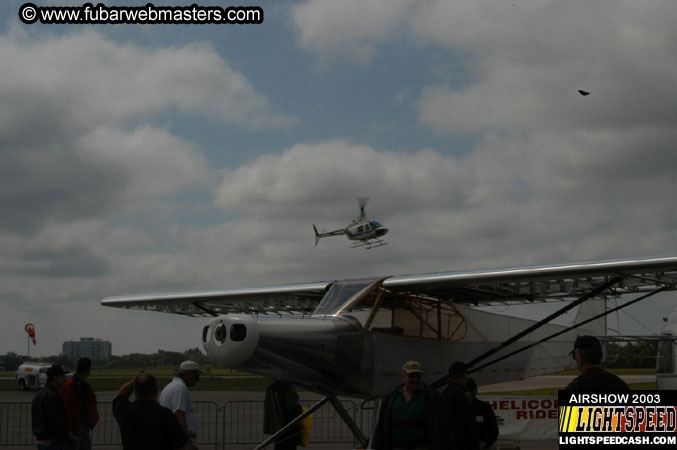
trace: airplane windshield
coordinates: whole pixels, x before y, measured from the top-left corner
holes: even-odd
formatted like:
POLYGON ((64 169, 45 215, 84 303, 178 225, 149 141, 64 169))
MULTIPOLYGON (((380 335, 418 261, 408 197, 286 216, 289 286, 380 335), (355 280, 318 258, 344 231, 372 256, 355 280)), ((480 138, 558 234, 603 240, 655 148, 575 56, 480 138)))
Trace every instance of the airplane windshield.
POLYGON ((364 280, 335 282, 320 302, 313 315, 337 315, 353 317, 366 329, 373 333, 445 340, 460 340, 465 336, 467 327, 464 319, 452 305, 441 303, 435 299, 399 294, 385 289, 381 286, 386 279, 364 280))
POLYGON ((364 289, 375 283, 378 279, 369 279, 367 280, 362 280, 343 282, 335 282, 320 302, 312 315, 335 315, 342 311, 347 301, 364 289))

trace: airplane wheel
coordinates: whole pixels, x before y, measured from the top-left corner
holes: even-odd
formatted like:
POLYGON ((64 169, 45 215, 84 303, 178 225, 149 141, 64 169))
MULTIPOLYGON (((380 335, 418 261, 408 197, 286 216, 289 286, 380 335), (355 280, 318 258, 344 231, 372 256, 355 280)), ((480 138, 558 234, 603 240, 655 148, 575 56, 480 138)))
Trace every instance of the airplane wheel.
POLYGON ((24 379, 20 379, 18 383, 19 389, 21 391, 25 391, 28 389, 26 385, 26 383, 24 379))

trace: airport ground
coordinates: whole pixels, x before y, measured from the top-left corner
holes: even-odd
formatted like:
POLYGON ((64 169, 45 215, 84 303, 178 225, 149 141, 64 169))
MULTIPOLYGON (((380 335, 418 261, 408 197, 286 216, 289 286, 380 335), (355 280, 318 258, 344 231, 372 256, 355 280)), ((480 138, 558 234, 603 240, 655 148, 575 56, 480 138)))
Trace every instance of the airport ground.
MULTIPOLYGON (((484 386, 480 388, 480 393, 509 393, 528 392, 548 390, 556 391, 556 389, 565 386, 576 375, 557 375, 555 376, 538 376, 523 380, 484 386)), ((202 391, 194 390, 191 394, 194 401, 207 401, 222 405, 227 402, 244 401, 262 401, 265 395, 264 391, 202 391)), ((558 448, 557 442, 548 440, 531 440, 513 441, 499 440, 499 449, 512 449, 517 448, 535 450, 553 450, 558 448)), ((36 392, 20 392, 16 390, 0 392, 0 403, 13 402, 30 402, 36 392)), ((655 375, 647 374, 621 375, 631 385, 646 389, 655 381, 655 375)), ((353 448, 347 444, 336 444, 314 443, 307 447, 312 450, 319 450, 353 448)), ((99 402, 111 402, 116 391, 98 391, 97 396, 99 402)), ((319 395, 309 392, 300 392, 302 400, 311 401, 319 399, 319 395)), ((225 448, 239 450, 250 449, 255 446, 250 444, 242 445, 229 444, 225 448)), ((31 445, 21 446, 6 446, 0 445, 0 449, 24 449, 35 448, 31 445)), ((121 446, 94 446, 100 450, 119 450, 121 446)), ((118 378, 121 386, 126 381, 127 377, 118 378)), ((216 448, 213 446, 208 446, 204 448, 216 448)))

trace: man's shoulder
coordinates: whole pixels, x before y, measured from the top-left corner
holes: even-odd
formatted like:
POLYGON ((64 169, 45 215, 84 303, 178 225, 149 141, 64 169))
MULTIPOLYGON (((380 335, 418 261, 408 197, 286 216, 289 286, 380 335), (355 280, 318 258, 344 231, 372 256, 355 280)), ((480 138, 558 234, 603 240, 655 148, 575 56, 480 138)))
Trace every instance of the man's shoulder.
POLYGON ((475 397, 472 401, 473 404, 476 404, 484 407, 489 406, 489 407, 491 406, 489 402, 485 401, 475 397))
POLYGON ((600 367, 594 367, 589 369, 584 370, 580 375, 570 382, 566 389, 575 392, 607 392, 626 391, 630 389, 625 382, 618 376, 605 370, 600 367))
POLYGON ((46 384, 43 388, 41 388, 35 396, 34 399, 44 399, 61 398, 60 392, 50 384, 46 384))
POLYGON ((188 391, 188 388, 181 378, 175 377, 174 377, 171 382, 166 385, 162 390, 162 392, 175 392, 173 391, 179 392, 188 391))
POLYGON ((457 383, 449 383, 443 392, 445 396, 455 398, 459 398, 461 397, 465 398, 465 392, 464 387, 457 383))

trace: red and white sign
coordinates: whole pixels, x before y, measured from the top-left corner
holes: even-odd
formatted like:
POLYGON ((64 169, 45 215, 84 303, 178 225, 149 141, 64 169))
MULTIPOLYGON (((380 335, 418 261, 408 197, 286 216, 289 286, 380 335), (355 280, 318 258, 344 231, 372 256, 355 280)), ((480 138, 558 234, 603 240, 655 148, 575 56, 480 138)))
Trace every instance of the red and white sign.
POLYGON ((480 399, 488 402, 492 407, 496 416, 503 421, 499 420, 499 439, 521 439, 526 440, 557 439, 558 433, 558 397, 550 396, 546 397, 540 396, 527 397, 521 396, 490 396, 478 395, 480 399))

